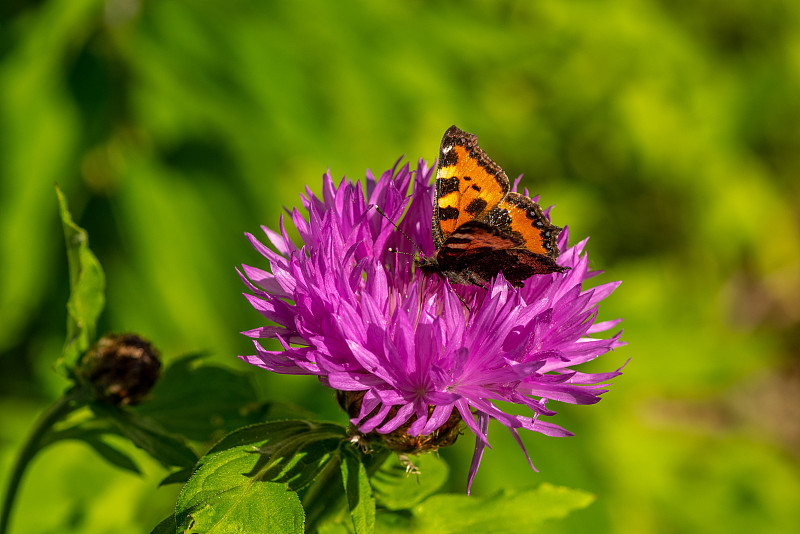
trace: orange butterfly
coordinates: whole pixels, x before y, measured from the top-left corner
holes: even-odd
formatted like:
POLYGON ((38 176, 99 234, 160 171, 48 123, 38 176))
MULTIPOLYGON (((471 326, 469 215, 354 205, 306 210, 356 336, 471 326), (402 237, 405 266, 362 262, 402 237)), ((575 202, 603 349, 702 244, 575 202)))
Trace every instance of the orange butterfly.
POLYGON ((437 250, 433 256, 417 260, 418 267, 425 273, 437 273, 447 278, 453 283, 484 286, 502 270, 504 277, 513 285, 519 288, 530 276, 565 271, 555 261, 559 253, 556 239, 562 229, 551 224, 537 203, 526 196, 510 191, 509 181, 503 170, 478 146, 476 136, 452 126, 445 133, 441 143, 436 182, 436 192, 433 215, 433 239, 437 250))

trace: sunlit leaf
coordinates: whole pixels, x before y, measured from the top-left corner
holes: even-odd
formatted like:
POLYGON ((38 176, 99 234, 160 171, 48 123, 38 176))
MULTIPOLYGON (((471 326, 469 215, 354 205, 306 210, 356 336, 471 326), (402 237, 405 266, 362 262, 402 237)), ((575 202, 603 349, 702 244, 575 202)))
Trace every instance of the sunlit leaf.
POLYGON ((178 526, 197 532, 302 532, 305 518, 296 490, 310 483, 325 466, 346 435, 344 428, 338 425, 301 421, 268 422, 237 430, 225 438, 198 462, 198 466, 182 492, 177 505, 178 526))
POLYGON ((253 481, 245 486, 239 484, 237 469, 243 466, 235 462, 227 466, 230 470, 225 469, 212 473, 212 478, 206 480, 204 472, 197 473, 197 488, 193 485, 187 487, 193 499, 186 501, 183 493, 178 502, 178 511, 176 515, 178 527, 197 534, 238 532, 245 533, 253 532, 276 533, 303 533, 304 518, 303 509, 296 493, 287 489, 285 484, 262 481, 253 481), (192 493, 192 489, 200 490, 192 493))
MULTIPOLYGON (((288 483, 291 489, 298 490, 308 484, 316 475, 346 435, 343 427, 334 424, 305 421, 281 421, 249 426, 231 433, 211 449, 205 458, 210 458, 219 453, 233 458, 243 455, 253 459, 253 452, 258 452, 258 465, 254 467, 262 479, 288 483)), ((201 461, 201 466, 206 463, 201 461)))

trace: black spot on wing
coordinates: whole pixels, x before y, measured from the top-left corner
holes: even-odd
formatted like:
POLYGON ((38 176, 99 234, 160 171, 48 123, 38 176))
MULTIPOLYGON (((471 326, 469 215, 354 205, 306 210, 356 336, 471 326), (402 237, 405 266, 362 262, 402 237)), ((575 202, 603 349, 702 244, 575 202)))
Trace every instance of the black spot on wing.
POLYGON ((481 187, 475 184, 474 184, 470 187, 474 190, 478 192, 482 191, 481 190, 481 187))
POLYGON ((437 180, 437 185, 438 195, 440 198, 452 193, 459 191, 459 179, 455 177, 445 178, 437 180))
POLYGON ((458 209, 453 207, 448 207, 444 208, 438 208, 438 220, 446 220, 457 219, 460 213, 458 209))
POLYGON ((470 202, 466 208, 467 213, 472 215, 476 215, 483 212, 487 206, 487 201, 480 198, 476 198, 470 202))

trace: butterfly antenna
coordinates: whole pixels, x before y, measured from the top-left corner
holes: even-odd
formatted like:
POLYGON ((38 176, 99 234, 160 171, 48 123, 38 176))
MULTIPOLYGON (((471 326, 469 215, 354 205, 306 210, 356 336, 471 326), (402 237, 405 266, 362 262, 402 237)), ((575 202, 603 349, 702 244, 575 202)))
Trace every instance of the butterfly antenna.
MULTIPOLYGON (((400 234, 404 237, 418 250, 420 254, 424 256, 424 252, 418 244, 414 241, 402 230, 399 227, 379 206, 373 205, 374 209, 391 223, 400 234)), ((408 253, 403 252, 390 248, 389 251, 397 253, 408 254, 408 253)))

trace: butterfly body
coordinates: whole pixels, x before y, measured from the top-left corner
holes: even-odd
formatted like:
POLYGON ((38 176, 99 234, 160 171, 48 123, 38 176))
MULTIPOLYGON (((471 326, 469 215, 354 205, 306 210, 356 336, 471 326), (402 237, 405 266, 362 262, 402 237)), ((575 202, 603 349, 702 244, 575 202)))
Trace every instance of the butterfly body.
POLYGON ((425 273, 436 273, 449 279, 452 283, 484 286, 501 272, 512 285, 520 287, 530 276, 564 271, 556 262, 558 251, 556 240, 561 229, 550 222, 536 203, 526 196, 510 191, 509 181, 503 170, 487 156, 478 145, 476 136, 452 126, 445 132, 440 150, 436 182, 436 195, 433 210, 433 238, 436 251, 434 256, 417 259, 417 266, 425 273))

